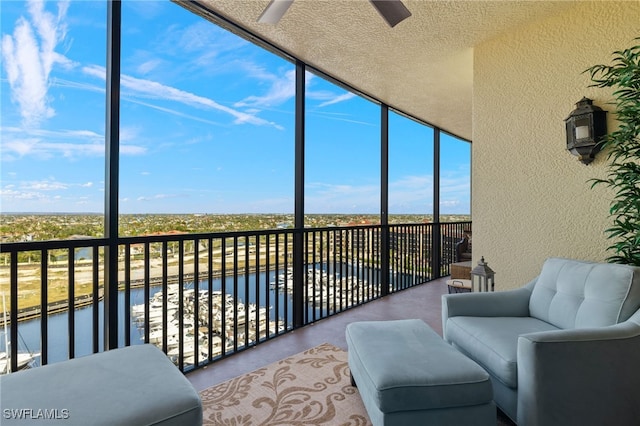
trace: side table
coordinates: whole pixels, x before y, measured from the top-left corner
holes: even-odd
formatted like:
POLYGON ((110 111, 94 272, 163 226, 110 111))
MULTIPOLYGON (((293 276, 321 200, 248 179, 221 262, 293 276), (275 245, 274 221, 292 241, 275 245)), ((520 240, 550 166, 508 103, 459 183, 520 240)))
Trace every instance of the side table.
POLYGON ((472 261, 466 261, 464 262, 459 262, 450 264, 450 271, 451 279, 457 279, 470 280, 471 278, 470 274, 472 267, 472 261))

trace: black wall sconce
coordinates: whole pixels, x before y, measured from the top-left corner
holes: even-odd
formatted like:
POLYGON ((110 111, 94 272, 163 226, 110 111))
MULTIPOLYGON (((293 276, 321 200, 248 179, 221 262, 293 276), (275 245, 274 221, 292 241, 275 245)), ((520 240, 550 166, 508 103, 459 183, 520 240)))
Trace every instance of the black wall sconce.
POLYGON ((595 156, 600 150, 602 137, 606 135, 607 131, 606 126, 606 112, 597 106, 594 106, 592 100, 584 97, 576 104, 576 108, 565 120, 566 126, 567 148, 572 154, 578 156, 579 161, 586 165, 590 163, 594 160, 595 156))

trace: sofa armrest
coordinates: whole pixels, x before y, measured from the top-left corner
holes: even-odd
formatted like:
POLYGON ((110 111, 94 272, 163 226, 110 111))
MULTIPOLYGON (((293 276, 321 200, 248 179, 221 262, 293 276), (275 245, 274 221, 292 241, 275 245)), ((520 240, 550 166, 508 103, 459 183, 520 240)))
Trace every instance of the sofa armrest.
POLYGON ((636 424, 640 416, 640 369, 636 368, 634 359, 640 351, 640 325, 631 319, 623 323, 608 327, 564 330, 526 334, 519 337, 517 357, 518 373, 518 398, 517 421, 519 425, 575 425, 636 424))
POLYGON ((447 340, 446 331, 448 318, 458 316, 487 317, 522 317, 529 316, 529 300, 531 293, 530 287, 526 286, 515 290, 495 292, 479 292, 448 294, 442 295, 442 326, 444 339, 447 340))
POLYGON ((529 300, 531 292, 528 288, 524 287, 516 290, 493 292, 479 292, 448 294, 442 295, 442 306, 443 324, 448 317, 460 316, 478 316, 483 317, 510 316, 529 316, 529 300))

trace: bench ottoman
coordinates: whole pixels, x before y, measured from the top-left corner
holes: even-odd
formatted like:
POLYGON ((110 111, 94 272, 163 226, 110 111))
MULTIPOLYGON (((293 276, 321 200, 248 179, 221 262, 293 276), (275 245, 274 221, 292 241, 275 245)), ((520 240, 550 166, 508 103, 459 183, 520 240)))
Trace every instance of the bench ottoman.
POLYGON ((162 351, 151 344, 121 348, 5 375, 0 377, 0 421, 2 425, 24 425, 33 423, 51 425, 133 425, 137 426, 148 425, 178 426, 202 425, 202 404, 198 394, 190 383, 162 351))
POLYGON ((496 426, 497 418, 490 378, 486 371, 447 343, 421 319, 353 322, 347 326, 348 361, 353 384, 357 386, 373 426, 412 425, 466 426, 477 425, 496 426))

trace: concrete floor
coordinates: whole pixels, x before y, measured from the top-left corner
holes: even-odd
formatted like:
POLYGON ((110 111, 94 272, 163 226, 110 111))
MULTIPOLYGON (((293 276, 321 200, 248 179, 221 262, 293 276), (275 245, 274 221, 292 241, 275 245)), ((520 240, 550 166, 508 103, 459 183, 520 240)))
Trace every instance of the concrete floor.
MULTIPOLYGON (((448 292, 446 281, 447 277, 395 293, 301 328, 219 361, 210 366, 188 373, 186 376, 198 391, 260 368, 323 343, 330 343, 345 350, 347 349, 345 330, 347 324, 357 321, 407 319, 417 318, 423 320, 442 335, 441 312, 441 295, 448 292)), ((516 426, 498 409, 498 426, 516 426)))
POLYGON ((250 372, 274 362, 323 343, 330 343, 345 350, 347 349, 345 334, 345 326, 354 321, 403 319, 418 318, 423 320, 439 333, 442 334, 441 317, 441 295, 447 292, 446 279, 439 279, 416 287, 404 290, 333 316, 296 330, 219 361, 210 366, 188 373, 187 377, 198 391, 248 372, 250 372))

